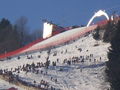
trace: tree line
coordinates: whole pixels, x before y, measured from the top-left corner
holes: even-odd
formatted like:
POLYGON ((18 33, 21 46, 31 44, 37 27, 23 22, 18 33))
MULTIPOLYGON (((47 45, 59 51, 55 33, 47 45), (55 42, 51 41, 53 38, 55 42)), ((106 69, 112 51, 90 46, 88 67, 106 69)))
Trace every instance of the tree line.
POLYGON ((21 17, 17 20, 16 20, 15 24, 12 24, 8 19, 4 18, 3 17, 0 21, 0 54, 9 52, 17 49, 22 47, 31 42, 41 37, 42 36, 42 32, 41 31, 43 30, 34 30, 34 32, 32 33, 30 33, 30 30, 28 26, 27 25, 28 21, 27 17, 21 16, 23 17, 21 17))
POLYGON ((108 56, 109 61, 108 61, 106 65, 107 65, 106 72, 107 76, 107 80, 110 82, 111 90, 120 90, 120 19, 117 24, 116 24, 114 28, 112 28, 114 31, 113 35, 114 33, 114 35, 111 39, 110 43, 111 45, 109 49, 108 56))
POLYGON ((97 40, 102 40, 104 42, 109 43, 112 45, 107 49, 109 49, 107 58, 108 56, 108 61, 106 63, 106 71, 105 69, 106 77, 106 82, 107 80, 110 84, 110 90, 120 90, 120 20, 116 20, 112 21, 108 21, 107 25, 106 25, 102 27, 98 27, 95 31, 94 33, 93 31, 93 38, 97 40))

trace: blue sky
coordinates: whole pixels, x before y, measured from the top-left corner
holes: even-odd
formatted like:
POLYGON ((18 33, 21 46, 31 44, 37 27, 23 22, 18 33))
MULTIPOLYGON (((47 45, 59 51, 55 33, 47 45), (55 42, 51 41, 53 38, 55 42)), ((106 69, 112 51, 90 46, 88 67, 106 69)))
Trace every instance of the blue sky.
POLYGON ((116 7, 120 5, 120 0, 0 0, 0 19, 4 17, 7 18, 13 23, 21 16, 25 16, 27 17, 29 21, 28 20, 28 25, 31 29, 32 30, 38 29, 42 29, 42 19, 46 19, 62 26, 67 26, 76 25, 87 24, 87 23, 94 13, 96 11, 100 9, 102 9, 109 10, 105 12, 109 12, 110 8, 116 7))

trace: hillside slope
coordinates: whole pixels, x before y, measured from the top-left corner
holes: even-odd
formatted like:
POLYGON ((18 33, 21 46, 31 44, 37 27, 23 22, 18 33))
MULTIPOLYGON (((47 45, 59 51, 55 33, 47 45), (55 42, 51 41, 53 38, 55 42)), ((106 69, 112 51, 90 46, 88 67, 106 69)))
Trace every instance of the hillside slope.
POLYGON ((101 41, 97 41, 93 39, 92 34, 88 34, 90 35, 84 36, 82 37, 72 41, 71 42, 60 45, 53 48, 50 48, 46 50, 40 51, 35 52, 27 55, 28 54, 23 55, 19 57, 15 57, 10 60, 2 61, 0 63, 0 69, 5 69, 12 70, 14 74, 19 76, 19 79, 26 82, 30 84, 34 84, 37 86, 39 86, 41 81, 42 80, 48 83, 49 84, 49 88, 48 86, 49 90, 51 87, 56 89, 57 90, 103 90, 107 90, 105 89, 109 88, 109 83, 105 82, 105 75, 104 71, 106 67, 105 63, 108 59, 107 60, 107 55, 108 47, 111 45, 108 43, 104 43, 101 41), (34 63, 36 67, 32 68, 33 69, 22 70, 23 65, 26 69, 27 64, 29 65, 33 65, 33 63, 34 63), (50 64, 47 70, 45 66, 46 60, 50 60, 50 64), (57 63, 55 64, 57 65, 53 66, 53 62, 57 63), (18 71, 14 71, 16 70, 14 69, 18 69, 18 71), (39 63, 41 64, 39 68, 39 63), (19 70, 19 74, 18 72, 19 70))
POLYGON ((14 56, 28 52, 36 51, 36 50, 48 48, 52 46, 54 46, 67 42, 75 39, 85 34, 86 33, 93 31, 91 30, 96 30, 94 29, 98 26, 96 25, 91 25, 93 26, 85 27, 81 27, 72 29, 62 33, 58 31, 55 31, 58 33, 53 32, 53 36, 49 38, 45 39, 41 38, 25 46, 14 51, 1 54, 0 55, 0 60, 4 60, 4 58, 12 57, 14 56))
POLYGON ((91 30, 96 30, 94 29, 98 26, 96 25, 91 25, 93 26, 85 27, 81 27, 72 29, 62 33, 60 33, 45 40, 41 42, 34 45, 27 49, 22 51, 21 53, 25 52, 30 51, 36 50, 49 47, 52 46, 58 45, 62 43, 70 41, 76 39, 76 38, 81 36, 88 32, 93 31, 91 30))

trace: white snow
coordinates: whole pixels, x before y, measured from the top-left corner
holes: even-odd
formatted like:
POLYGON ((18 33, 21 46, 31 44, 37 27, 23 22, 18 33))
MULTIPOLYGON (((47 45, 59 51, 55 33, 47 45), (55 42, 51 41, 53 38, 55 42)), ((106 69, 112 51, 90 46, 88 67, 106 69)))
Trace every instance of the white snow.
MULTIPOLYGON (((108 43, 103 43, 102 41, 98 41, 94 40, 91 34, 85 37, 79 38, 77 40, 73 41, 71 41, 71 43, 63 45, 59 45, 59 47, 54 48, 50 50, 50 52, 49 59, 51 63, 49 69, 41 68, 39 68, 39 70, 43 70, 43 72, 46 72, 47 70, 47 75, 41 74, 37 74, 30 72, 29 72, 26 74, 25 72, 21 71, 19 75, 20 76, 22 80, 32 83, 33 83, 34 79, 39 85, 39 83, 42 79, 46 81, 52 86, 58 89, 63 90, 105 90, 110 87, 108 82, 105 82, 105 71, 104 73, 105 67, 106 69, 105 63, 108 59, 107 60, 107 55, 108 47, 111 45, 108 43), (75 64, 69 65, 65 63, 66 64, 63 64, 63 60, 65 59, 69 59, 70 60, 73 56, 76 57, 84 56, 85 57, 91 55, 89 54, 93 54, 93 57, 91 58, 91 62, 85 58, 85 62, 84 63, 80 62, 75 64), (55 67, 52 66, 52 61, 57 61, 55 60, 59 59, 59 62, 57 62, 57 66, 55 67), (57 79, 57 81, 56 84, 54 80, 51 81, 51 77, 53 77, 53 79, 57 79), (81 48, 82 50, 81 52, 77 49, 81 48), (61 68, 64 71, 60 71, 61 68), (97 44, 98 44, 98 46, 94 46, 97 44), (100 59, 101 56, 101 61, 100 59), (96 59, 95 61, 93 60, 96 59)), ((32 55, 33 57, 33 59, 27 59, 27 57, 26 55, 20 56, 20 58, 18 61, 17 57, 15 57, 10 60, 1 61, 0 64, 0 69, 7 69, 16 68, 19 66, 21 66, 28 63, 30 64, 34 62, 35 64, 38 62, 46 62, 46 58, 48 57, 48 50, 44 50, 46 51, 38 51, 34 53, 29 54, 29 56, 32 55), (38 58, 38 56, 39 55, 42 57, 38 58)), ((1 83, 1 79, 0 81, 0 87, 4 87, 4 84, 1 83)), ((6 86, 5 87, 6 89, 6 86)))
POLYGON ((57 45, 64 42, 71 40, 79 36, 84 33, 86 33, 86 31, 90 31, 94 30, 97 26, 98 25, 91 25, 93 26, 85 27, 81 27, 72 29, 63 33, 60 33, 45 40, 32 46, 29 48, 22 51, 21 53, 31 50, 37 49, 40 48, 38 49, 44 48, 48 46, 53 45, 51 46, 57 45))
POLYGON ((9 83, 6 81, 0 79, 0 90, 6 90, 12 87, 17 88, 19 90, 24 90, 24 89, 17 86, 9 83))

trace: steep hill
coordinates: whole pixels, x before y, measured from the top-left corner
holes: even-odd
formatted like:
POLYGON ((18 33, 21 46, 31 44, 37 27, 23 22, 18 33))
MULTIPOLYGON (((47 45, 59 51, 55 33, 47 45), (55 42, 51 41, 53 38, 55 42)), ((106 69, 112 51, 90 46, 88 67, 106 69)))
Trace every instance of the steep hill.
POLYGON ((37 51, 29 54, 25 54, 17 57, 14 57, 10 60, 1 61, 0 64, 0 69, 7 69, 7 71, 10 71, 12 69, 14 76, 18 75, 18 79, 27 83, 30 85, 40 86, 41 84, 41 87, 45 88, 45 84, 47 81, 48 88, 51 90, 54 88, 57 90, 105 90, 109 88, 110 87, 108 82, 105 81, 105 74, 104 69, 105 71, 106 66, 105 64, 108 59, 107 60, 107 55, 108 47, 111 45, 108 43, 103 43, 102 41, 98 41, 94 40, 92 34, 88 34, 71 41, 67 43, 62 44, 55 47, 44 50, 37 51), (45 65, 49 60, 50 64, 45 65), (40 82, 44 81, 44 84, 40 82), (48 65, 48 70, 47 68, 48 65))

